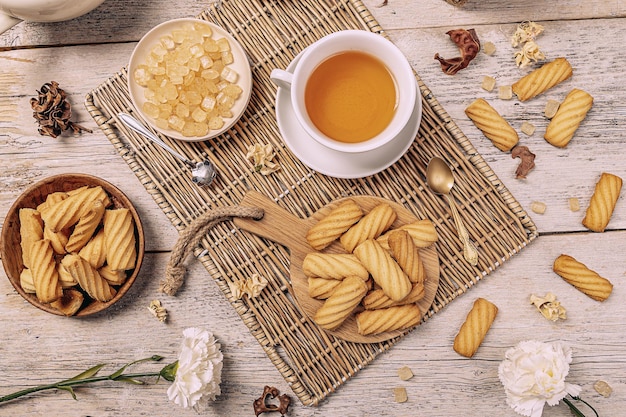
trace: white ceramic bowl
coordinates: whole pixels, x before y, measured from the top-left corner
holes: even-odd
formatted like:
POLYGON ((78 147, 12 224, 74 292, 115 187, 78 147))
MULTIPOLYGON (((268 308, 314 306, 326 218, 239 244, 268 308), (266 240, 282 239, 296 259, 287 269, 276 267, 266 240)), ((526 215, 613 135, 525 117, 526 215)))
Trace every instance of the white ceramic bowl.
POLYGON ((252 74, 247 56, 242 46, 224 29, 214 24, 200 19, 190 18, 182 18, 168 21, 158 25, 148 32, 139 42, 132 53, 128 67, 128 85, 131 99, 136 110, 151 127, 169 137, 185 141, 203 141, 221 135, 232 127, 240 119, 248 104, 252 89, 252 74), (140 86, 134 79, 135 71, 139 65, 144 64, 153 47, 158 44, 163 36, 171 33, 176 29, 180 29, 189 22, 194 23, 199 23, 209 26, 213 32, 212 39, 226 38, 230 45, 234 62, 228 66, 239 74, 236 84, 244 90, 232 108, 233 117, 224 119, 224 126, 218 130, 210 130, 206 136, 185 136, 173 129, 162 129, 157 126, 154 120, 146 115, 142 110, 143 104, 147 101, 144 95, 145 87, 140 86))

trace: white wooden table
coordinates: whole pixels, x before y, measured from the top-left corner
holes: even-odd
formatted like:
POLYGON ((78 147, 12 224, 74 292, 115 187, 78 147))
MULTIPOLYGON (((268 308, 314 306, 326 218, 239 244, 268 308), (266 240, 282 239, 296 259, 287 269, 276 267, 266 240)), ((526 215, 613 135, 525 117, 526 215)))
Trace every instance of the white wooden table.
MULTIPOLYGON (((24 302, 3 275, 0 281, 0 394, 68 377, 98 363, 111 363, 111 368, 156 353, 175 360, 183 328, 194 326, 208 327, 219 338, 225 357, 221 397, 202 414, 214 416, 252 416, 252 401, 259 396, 266 384, 292 395, 291 416, 516 416, 505 402, 505 395, 496 372, 506 350, 522 340, 563 341, 573 348, 574 357, 568 381, 583 386, 583 397, 592 403, 603 417, 620 416, 626 408, 626 318, 626 205, 621 198, 606 233, 590 233, 580 224, 599 173, 606 171, 626 178, 624 125, 626 121, 626 92, 623 73, 626 66, 626 4, 618 1, 469 0, 461 9, 439 0, 391 0, 382 8, 379 0, 364 1, 428 86, 525 209, 535 200, 547 204, 545 215, 531 214, 541 234, 537 240, 375 361, 316 408, 302 406, 200 263, 191 261, 185 290, 172 298, 156 290, 178 234, 82 106, 85 95, 125 65, 138 38, 155 25, 168 19, 198 15, 209 3, 190 0, 108 0, 95 11, 73 21, 51 24, 22 23, 0 36, 0 222, 15 199, 28 185, 50 175, 75 172, 97 175, 119 186, 136 203, 146 229, 147 255, 139 278, 129 294, 105 314, 85 320, 66 319, 45 313, 24 302), (544 99, 523 103, 499 100, 479 87, 484 75, 494 76, 500 86, 510 84, 528 71, 514 66, 509 38, 518 22, 526 20, 542 22, 546 31, 537 41, 548 57, 566 56, 575 69, 573 78, 549 92, 545 98, 562 99, 571 88, 581 88, 596 98, 592 109, 567 149, 556 149, 542 139, 548 121, 542 116, 544 99), (537 155, 536 167, 525 180, 514 179, 518 161, 495 148, 464 115, 463 109, 476 97, 486 97, 518 131, 523 120, 534 124, 538 130, 530 137, 521 134, 521 141, 537 155), (94 130, 93 134, 55 139, 38 135, 28 101, 43 83, 57 80, 73 102, 74 120, 94 130), (486 297, 500 308, 498 317, 473 360, 461 357, 452 350, 452 340, 476 297, 486 297), (614 283, 613 295, 603 304, 590 299, 552 273, 552 262, 561 253, 570 254, 614 283), (445 32, 458 27, 475 28, 482 42, 492 41, 498 49, 493 56, 481 55, 456 76, 444 76, 433 56, 438 51, 444 58, 458 54, 445 32), (542 294, 551 290, 568 310, 567 320, 554 323, 544 319, 528 302, 531 293, 542 294), (159 297, 170 314, 167 324, 160 323, 147 312, 149 301, 159 297), (615 391, 606 399, 593 390, 595 380, 606 380, 615 391), (409 401, 401 404, 393 402, 393 387, 406 387, 409 401), (403 383, 395 372, 408 365, 416 376, 403 383), (571 212, 566 201, 570 197, 579 197, 582 211, 571 212)), ((167 383, 139 387, 110 383, 77 389, 78 402, 64 392, 47 392, 1 406, 0 415, 83 416, 194 416, 196 411, 180 409, 166 399, 167 383)), ((544 416, 570 416, 566 405, 545 409, 544 416)))

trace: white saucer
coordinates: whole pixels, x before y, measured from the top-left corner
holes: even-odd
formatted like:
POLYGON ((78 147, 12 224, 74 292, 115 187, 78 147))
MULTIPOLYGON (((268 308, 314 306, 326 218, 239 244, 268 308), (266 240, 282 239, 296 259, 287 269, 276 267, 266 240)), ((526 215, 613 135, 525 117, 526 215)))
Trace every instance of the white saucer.
MULTIPOLYGON (((389 167, 404 155, 411 145, 417 134, 421 122, 422 108, 421 93, 418 88, 415 108, 407 125, 396 138, 376 150, 359 153, 347 154, 329 148, 315 141, 303 128, 294 115, 289 90, 279 87, 277 92, 276 105, 277 122, 284 142, 300 161, 315 171, 332 177, 350 179, 360 178, 376 174, 389 167)), ((291 71, 299 59, 300 54, 287 66, 287 71, 291 71)))

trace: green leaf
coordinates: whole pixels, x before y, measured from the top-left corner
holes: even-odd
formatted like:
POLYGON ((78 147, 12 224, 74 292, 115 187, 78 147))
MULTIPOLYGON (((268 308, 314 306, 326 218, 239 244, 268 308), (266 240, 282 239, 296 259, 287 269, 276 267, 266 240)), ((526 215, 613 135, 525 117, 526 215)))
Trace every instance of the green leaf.
POLYGON ((135 385, 143 385, 146 384, 142 381, 132 378, 124 376, 116 378, 115 380, 117 381, 129 383, 135 385))
POLYGON ((109 376, 110 379, 114 380, 118 380, 118 379, 124 372, 127 368, 135 364, 143 362, 154 361, 159 361, 164 357, 162 357, 158 355, 153 355, 153 356, 131 362, 125 365, 109 376))
POLYGON ((69 379, 68 380, 68 381, 81 380, 89 378, 94 376, 98 373, 100 369, 104 367, 107 364, 99 364, 69 379))
POLYGON ((179 364, 177 360, 161 369, 160 374, 164 379, 172 383, 175 379, 176 373, 178 369, 179 364))
POLYGON ((58 389, 64 390, 70 393, 74 400, 77 400, 77 398, 74 391, 71 386, 57 386, 58 389))

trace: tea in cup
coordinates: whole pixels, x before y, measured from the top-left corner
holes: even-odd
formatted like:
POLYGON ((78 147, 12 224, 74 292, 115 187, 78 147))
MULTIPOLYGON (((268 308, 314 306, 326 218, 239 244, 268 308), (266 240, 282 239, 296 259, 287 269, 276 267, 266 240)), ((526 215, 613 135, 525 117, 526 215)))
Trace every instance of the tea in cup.
POLYGON ((344 152, 367 152, 389 143, 399 134, 409 121, 414 110, 417 92, 416 80, 410 65, 399 49, 392 43, 380 35, 365 31, 349 30, 331 34, 314 43, 305 50, 296 64, 293 73, 278 69, 272 71, 271 78, 278 86, 290 90, 290 96, 295 115, 301 125, 314 140, 332 149, 344 152))

